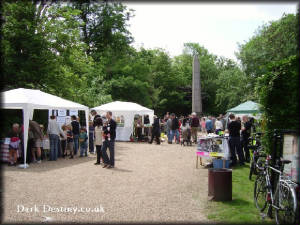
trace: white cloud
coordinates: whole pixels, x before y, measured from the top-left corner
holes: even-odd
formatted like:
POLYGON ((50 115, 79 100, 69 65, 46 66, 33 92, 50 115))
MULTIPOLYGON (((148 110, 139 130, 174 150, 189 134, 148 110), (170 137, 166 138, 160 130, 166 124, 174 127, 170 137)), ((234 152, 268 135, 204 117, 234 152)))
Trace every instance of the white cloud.
POLYGON ((215 3, 211 4, 205 3, 124 3, 130 8, 135 9, 135 16, 130 21, 130 30, 135 40, 134 46, 138 47, 142 45, 146 48, 153 48, 158 47, 166 49, 173 56, 181 54, 183 48, 183 44, 187 42, 196 42, 201 44, 211 52, 215 54, 235 59, 234 53, 237 49, 237 42, 242 42, 248 40, 259 26, 271 20, 275 20, 280 18, 284 12, 289 13, 296 13, 296 3, 289 3, 285 4, 281 3, 269 3, 261 4, 257 3, 223 4, 215 3))

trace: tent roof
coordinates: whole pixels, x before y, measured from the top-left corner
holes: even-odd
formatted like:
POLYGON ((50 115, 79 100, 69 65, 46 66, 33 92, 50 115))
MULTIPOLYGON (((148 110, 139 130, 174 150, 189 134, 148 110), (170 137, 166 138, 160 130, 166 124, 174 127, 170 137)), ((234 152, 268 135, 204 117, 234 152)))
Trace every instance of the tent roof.
POLYGON ((43 92, 39 90, 19 88, 17 89, 10 90, 1 93, 2 99, 2 108, 22 108, 26 105, 30 105, 34 108, 39 109, 50 109, 48 108, 55 109, 76 109, 87 110, 88 107, 59 97, 43 92))
POLYGON ((252 101, 249 101, 245 102, 235 107, 228 110, 227 111, 227 112, 242 113, 255 113, 260 112, 260 108, 259 110, 260 105, 259 104, 252 101))
POLYGON ((142 106, 136 103, 129 102, 115 101, 113 102, 112 102, 93 108, 94 110, 103 111, 124 111, 128 112, 132 111, 137 112, 153 112, 153 110, 142 106))

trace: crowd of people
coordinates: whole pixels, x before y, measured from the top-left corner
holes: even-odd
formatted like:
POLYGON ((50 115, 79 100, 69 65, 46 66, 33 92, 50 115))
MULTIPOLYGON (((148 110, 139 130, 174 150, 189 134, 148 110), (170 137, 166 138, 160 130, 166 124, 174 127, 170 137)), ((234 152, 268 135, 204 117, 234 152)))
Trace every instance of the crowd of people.
POLYGON ((226 121, 225 117, 221 114, 216 118, 211 116, 199 118, 195 112, 187 116, 180 116, 179 118, 173 113, 167 113, 161 121, 162 132, 166 134, 168 138, 168 144, 172 144, 174 140, 177 144, 186 142, 195 143, 197 142, 197 132, 208 133, 214 133, 218 134, 220 130, 221 131, 225 131, 226 121))
MULTIPOLYGON (((238 156, 239 164, 243 166, 245 162, 250 162, 250 155, 248 147, 250 134, 251 134, 252 130, 255 130, 254 122, 254 118, 250 118, 246 115, 242 116, 242 119, 231 113, 227 119, 221 114, 217 117, 210 116, 204 117, 199 118, 195 112, 187 116, 182 116, 179 118, 173 113, 166 113, 163 119, 160 120, 160 131, 156 132, 156 136, 160 136, 160 133, 163 132, 167 135, 169 145, 170 144, 175 143, 188 144, 197 143, 197 136, 198 132, 202 132, 202 134, 207 134, 214 133, 218 135, 226 133, 230 134, 229 135, 229 147, 231 155, 232 166, 237 165, 237 159, 236 155, 238 156)), ((158 145, 161 142, 157 141, 158 145)), ((152 137, 150 144, 153 140, 152 137)))
MULTIPOLYGON (((80 126, 79 118, 74 115, 71 116, 71 123, 60 126, 56 120, 56 116, 51 115, 46 132, 44 127, 35 121, 29 120, 28 149, 27 162, 40 163, 46 150, 49 149, 49 161, 56 161, 59 157, 72 159, 79 154, 79 158, 88 156, 88 145, 90 154, 97 154, 95 165, 100 165, 102 162, 104 168, 113 168, 115 163, 114 157, 116 132, 117 123, 112 118, 112 112, 108 112, 104 115, 98 115, 96 111, 92 109, 91 114, 91 118, 89 122, 89 134, 84 126, 80 126), (48 148, 44 142, 47 138, 49 142, 48 148), (107 148, 110 152, 108 157, 107 148)), ((242 120, 238 117, 236 118, 232 113, 227 120, 221 113, 218 118, 210 116, 199 118, 195 112, 187 116, 180 116, 179 118, 173 113, 167 113, 162 120, 155 116, 150 130, 150 126, 145 128, 147 134, 150 133, 148 141, 151 145, 155 139, 157 144, 161 144, 161 133, 165 133, 169 144, 175 143, 185 145, 190 145, 197 142, 198 131, 204 134, 214 133, 219 134, 226 131, 229 135, 229 145, 231 153, 231 159, 234 166, 237 162, 237 154, 240 165, 250 161, 250 156, 248 147, 251 130, 254 126, 253 119, 243 115, 242 120)), ((24 146, 23 131, 24 127, 14 123, 9 134, 10 141, 9 148, 9 165, 17 165, 17 160, 19 146, 24 146)), ((151 123, 146 116, 147 123, 151 123)), ((140 133, 137 129, 135 132, 140 133)))
MULTIPOLYGON (((79 154, 79 157, 88 157, 88 139, 90 146, 89 150, 93 155, 94 151, 94 145, 95 143, 97 154, 97 160, 96 165, 100 164, 101 159, 105 168, 114 168, 114 143, 116 135, 116 123, 112 118, 112 112, 107 112, 106 115, 101 116, 97 115, 96 111, 92 110, 91 115, 92 113, 93 118, 90 122, 90 131, 88 135, 86 127, 80 125, 79 118, 74 115, 71 116, 71 123, 60 126, 56 120, 56 116, 52 115, 51 114, 46 132, 44 126, 35 121, 31 120, 29 122, 27 156, 26 163, 41 163, 42 159, 46 159, 45 156, 49 149, 49 157, 48 161, 56 161, 59 157, 72 159, 79 154), (109 157, 107 153, 107 149, 109 149, 109 157), (46 142, 48 139, 49 141, 47 146, 46 142)), ((8 135, 9 139, 9 166, 16 166, 18 162, 18 154, 21 156, 20 159, 24 162, 23 154, 18 153, 20 149, 23 153, 24 145, 24 137, 23 139, 24 126, 14 123, 11 130, 8 135)))

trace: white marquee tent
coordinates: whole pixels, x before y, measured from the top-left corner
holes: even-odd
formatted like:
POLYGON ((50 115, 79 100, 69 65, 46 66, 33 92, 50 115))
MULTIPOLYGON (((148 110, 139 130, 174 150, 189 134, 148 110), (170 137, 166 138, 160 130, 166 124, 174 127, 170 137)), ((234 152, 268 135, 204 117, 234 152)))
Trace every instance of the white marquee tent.
POLYGON ((123 115, 124 121, 124 127, 118 126, 116 130, 116 140, 123 141, 129 141, 132 133, 133 129, 134 116, 138 114, 139 115, 143 116, 145 115, 149 115, 150 123, 153 123, 154 110, 149 109, 138 104, 130 102, 115 101, 115 102, 108 103, 94 108, 92 109, 96 110, 99 115, 106 113, 107 111, 111 111, 113 115, 113 117, 122 117, 123 115))
MULTIPOLYGON (((28 167, 27 166, 26 161, 27 144, 28 136, 29 120, 33 118, 34 109, 65 109, 84 110, 86 118, 87 124, 88 122, 89 109, 88 107, 56 96, 38 90, 19 88, 17 89, 10 90, 1 93, 2 100, 2 104, 1 108, 6 109, 23 109, 24 133, 24 168, 28 167)), ((88 128, 88 124, 87 125, 87 130, 88 128)))

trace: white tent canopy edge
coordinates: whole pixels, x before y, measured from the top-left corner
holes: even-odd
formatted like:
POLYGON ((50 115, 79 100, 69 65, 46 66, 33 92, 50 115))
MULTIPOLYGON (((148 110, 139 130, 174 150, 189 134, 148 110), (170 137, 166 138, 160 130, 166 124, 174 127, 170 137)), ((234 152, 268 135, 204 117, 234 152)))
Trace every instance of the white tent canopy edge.
POLYGON ((88 129, 88 121, 89 109, 88 107, 50 94, 43 92, 39 90, 19 88, 0 93, 3 101, 1 107, 3 109, 23 109, 24 135, 24 164, 20 167, 26 168, 28 167, 26 159, 27 155, 27 146, 28 136, 29 120, 33 120, 33 115, 34 109, 72 109, 83 110, 85 111, 86 123, 87 131, 88 129))
POLYGON ((130 139, 130 135, 132 134, 133 128, 134 117, 136 114, 141 115, 149 115, 150 124, 151 123, 153 123, 154 110, 150 109, 147 108, 136 103, 130 102, 115 101, 97 107, 91 108, 95 110, 96 110, 98 114, 103 114, 107 112, 107 111, 111 111, 113 114, 113 116, 124 116, 124 127, 117 127, 116 134, 116 140, 121 141, 129 141, 130 139))

